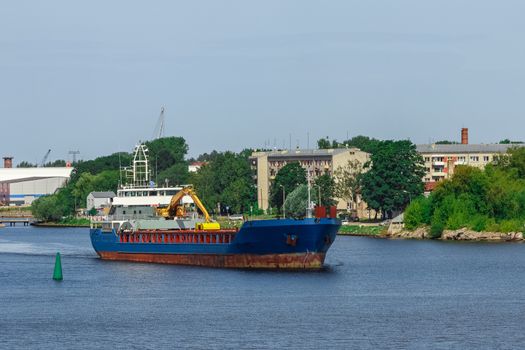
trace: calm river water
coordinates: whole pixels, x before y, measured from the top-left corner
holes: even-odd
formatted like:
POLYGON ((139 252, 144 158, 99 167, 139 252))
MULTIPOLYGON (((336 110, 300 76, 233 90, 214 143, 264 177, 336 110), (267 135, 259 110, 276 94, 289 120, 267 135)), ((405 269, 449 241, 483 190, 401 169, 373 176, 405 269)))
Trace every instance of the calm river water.
POLYGON ((264 271, 228 270, 148 264, 100 261, 91 248, 87 229, 56 229, 18 227, 0 229, 0 349, 59 348, 126 349, 192 348, 221 349, 227 348, 356 349, 407 348, 411 349, 520 348, 525 347, 525 244, 499 244, 388 240, 354 237, 338 237, 328 254, 326 271, 312 273, 264 271), (64 282, 53 282, 54 255, 58 250, 62 255, 64 282))

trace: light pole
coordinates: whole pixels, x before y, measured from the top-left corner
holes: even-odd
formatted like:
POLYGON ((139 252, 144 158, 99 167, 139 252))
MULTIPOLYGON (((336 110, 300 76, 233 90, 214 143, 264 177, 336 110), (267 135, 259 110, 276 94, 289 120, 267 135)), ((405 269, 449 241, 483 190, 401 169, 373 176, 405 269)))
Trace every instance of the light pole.
POLYGON ((282 185, 279 186, 282 188, 283 192, 283 202, 282 206, 283 216, 284 220, 286 218, 285 209, 285 187, 282 185))

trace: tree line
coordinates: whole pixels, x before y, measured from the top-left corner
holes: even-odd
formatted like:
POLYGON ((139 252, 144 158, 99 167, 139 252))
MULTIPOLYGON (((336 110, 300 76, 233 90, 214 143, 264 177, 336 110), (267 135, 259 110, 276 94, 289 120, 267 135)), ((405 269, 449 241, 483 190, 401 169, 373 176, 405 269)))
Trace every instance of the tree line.
MULTIPOLYGON (((352 209, 359 196, 368 204, 369 208, 386 217, 404 208, 412 198, 417 198, 422 192, 423 162, 411 141, 382 141, 358 135, 344 144, 349 147, 359 147, 371 153, 370 161, 365 164, 350 162, 345 166, 334 170, 333 174, 323 174, 312 180, 310 195, 311 201, 318 205, 330 206, 336 204, 336 197, 351 203, 352 209)), ((250 165, 249 158, 252 152, 248 149, 238 153, 214 151, 201 155, 197 159, 206 163, 195 173, 188 173, 188 163, 194 159, 187 160, 188 145, 182 137, 168 137, 147 142, 152 178, 156 183, 164 185, 193 184, 199 196, 210 212, 214 214, 243 213, 259 214, 263 212, 257 207, 257 192, 254 169, 250 165)), ((75 170, 66 186, 60 189, 53 195, 42 197, 34 201, 32 206, 34 214, 37 218, 48 221, 55 221, 65 216, 73 215, 80 208, 84 208, 88 194, 93 191, 116 191, 122 180, 119 168, 131 164, 132 153, 120 152, 86 161, 80 161, 75 164, 75 170)), ((305 215, 307 195, 307 173, 298 163, 291 163, 280 169, 270 187, 270 203, 274 213, 285 211, 291 216, 301 217, 305 215)))
POLYGON ((511 148, 508 153, 497 157, 493 163, 486 166, 484 170, 468 166, 457 166, 453 176, 449 179, 442 181, 428 197, 417 197, 408 207, 404 215, 405 226, 409 229, 413 229, 423 226, 429 226, 432 237, 439 237, 444 229, 457 229, 466 227, 476 231, 515 232, 523 232, 525 223, 525 148, 511 148))

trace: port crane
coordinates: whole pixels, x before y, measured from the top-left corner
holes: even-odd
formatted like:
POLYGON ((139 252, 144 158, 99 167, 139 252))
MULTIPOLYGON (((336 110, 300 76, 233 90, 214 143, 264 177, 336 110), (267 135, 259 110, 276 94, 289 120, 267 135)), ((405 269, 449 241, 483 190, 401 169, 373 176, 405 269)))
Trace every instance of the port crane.
POLYGON ((48 150, 41 161, 39 165, 39 167, 44 167, 44 165, 45 165, 51 151, 51 149, 48 149, 48 150))
POLYGON ((155 128, 154 133, 153 139, 158 139, 164 137, 164 129, 165 119, 164 115, 165 109, 162 105, 159 117, 155 128))

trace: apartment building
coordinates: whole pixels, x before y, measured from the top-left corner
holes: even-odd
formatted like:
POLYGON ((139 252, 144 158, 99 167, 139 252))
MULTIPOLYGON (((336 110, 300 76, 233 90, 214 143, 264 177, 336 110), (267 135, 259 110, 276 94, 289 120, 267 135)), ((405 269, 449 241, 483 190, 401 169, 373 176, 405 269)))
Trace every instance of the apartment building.
MULTIPOLYGON (((280 169, 290 162, 298 162, 304 169, 309 169, 312 179, 323 174, 327 174, 332 175, 335 169, 341 166, 345 166, 350 160, 356 160, 363 164, 369 160, 369 154, 356 148, 341 148, 339 149, 331 149, 309 150, 300 149, 294 150, 279 150, 267 152, 254 152, 250 158, 252 166, 256 171, 258 195, 258 202, 259 208, 266 210, 269 208, 269 198, 271 182, 275 177, 280 169)), ((339 200, 338 209, 347 209, 347 203, 339 200)))
POLYGON ((507 152, 512 147, 521 146, 514 144, 468 144, 468 129, 463 127, 461 135, 461 144, 431 144, 417 145, 417 151, 423 156, 426 173, 423 179, 426 191, 432 191, 438 182, 448 178, 453 175, 455 167, 459 165, 466 165, 481 168, 494 161, 494 158, 507 152))

